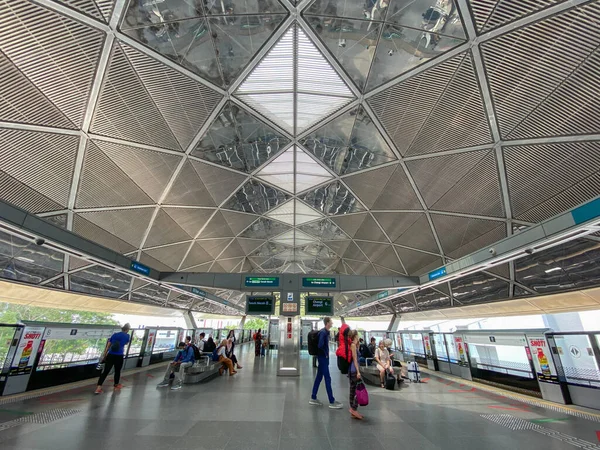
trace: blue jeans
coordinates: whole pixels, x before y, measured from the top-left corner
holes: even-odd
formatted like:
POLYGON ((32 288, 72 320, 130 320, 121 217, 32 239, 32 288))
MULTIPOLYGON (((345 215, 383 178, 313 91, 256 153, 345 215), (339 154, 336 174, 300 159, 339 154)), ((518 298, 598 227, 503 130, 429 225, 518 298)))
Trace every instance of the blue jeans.
POLYGON ((316 377, 314 383, 312 393, 312 399, 316 399, 320 384, 323 378, 325 378, 326 389, 330 403, 334 403, 335 399, 333 395, 331 384, 331 378, 329 370, 329 358, 322 356, 318 356, 318 369, 316 377))

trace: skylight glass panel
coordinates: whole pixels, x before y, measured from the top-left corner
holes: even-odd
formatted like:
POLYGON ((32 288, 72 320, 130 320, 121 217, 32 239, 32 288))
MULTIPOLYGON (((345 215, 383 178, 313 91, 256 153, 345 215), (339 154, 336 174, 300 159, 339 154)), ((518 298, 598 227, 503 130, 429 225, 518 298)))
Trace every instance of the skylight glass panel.
POLYGON ((292 91, 288 93, 254 94, 249 94, 241 96, 239 98, 252 108, 260 113, 268 119, 290 133, 293 133, 294 127, 294 113, 293 106, 294 96, 292 91))
POLYGON ((267 214, 268 217, 278 220, 291 225, 294 225, 294 202, 289 202, 279 207, 274 209, 267 214))

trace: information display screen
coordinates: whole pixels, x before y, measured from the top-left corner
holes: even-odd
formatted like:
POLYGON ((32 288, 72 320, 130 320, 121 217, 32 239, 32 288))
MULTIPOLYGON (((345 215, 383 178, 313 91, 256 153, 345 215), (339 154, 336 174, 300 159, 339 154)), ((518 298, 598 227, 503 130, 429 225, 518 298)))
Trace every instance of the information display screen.
POLYGON ((326 278, 306 277, 302 277, 302 286, 309 288, 325 288, 323 287, 336 288, 336 278, 326 278))
POLYGON ((333 315, 333 301, 332 297, 328 297, 308 296, 306 299, 306 315, 333 315))
POLYGON ((275 303, 273 296, 263 295, 261 296, 247 296, 246 307, 246 313, 252 315, 252 314, 261 315, 265 314, 269 315, 274 313, 274 309, 275 303))

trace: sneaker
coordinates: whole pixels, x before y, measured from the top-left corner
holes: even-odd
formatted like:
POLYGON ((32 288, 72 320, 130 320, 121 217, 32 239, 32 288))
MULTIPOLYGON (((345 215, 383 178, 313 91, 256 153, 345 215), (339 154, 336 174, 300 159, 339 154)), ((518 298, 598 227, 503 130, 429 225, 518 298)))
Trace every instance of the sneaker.
POLYGON ((119 390, 123 388, 123 385, 122 384, 118 384, 114 386, 115 391, 116 390, 119 390))
POLYGON ((309 402, 310 405, 319 406, 323 406, 323 403, 321 402, 317 399, 313 399, 311 398, 309 402))
POLYGON ((94 392, 95 396, 96 395, 103 393, 103 391, 101 387, 99 386, 97 386, 96 390, 94 392))
POLYGON ((169 381, 163 381, 156 386, 158 387, 168 387, 169 385, 169 381))
POLYGON ((182 389, 182 385, 180 384, 176 384, 171 387, 171 390, 180 390, 182 389))
POLYGON ((334 402, 329 404, 329 408, 334 409, 341 409, 343 405, 339 402, 338 401, 334 401, 334 402))

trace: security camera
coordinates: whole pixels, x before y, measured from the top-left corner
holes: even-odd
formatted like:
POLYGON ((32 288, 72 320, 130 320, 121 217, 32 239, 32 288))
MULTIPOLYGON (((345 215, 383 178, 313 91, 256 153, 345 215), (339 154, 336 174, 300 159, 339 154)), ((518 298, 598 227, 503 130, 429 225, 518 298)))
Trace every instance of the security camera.
POLYGON ((35 244, 39 246, 41 246, 45 244, 45 240, 42 238, 36 238, 35 240, 35 244))
POLYGON ((491 255, 496 255, 496 250, 495 248, 491 248, 488 250, 491 255))
POLYGON ((529 256, 530 255, 534 253, 534 250, 529 248, 527 249, 525 249, 525 254, 526 252, 529 256))

